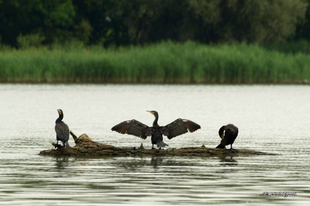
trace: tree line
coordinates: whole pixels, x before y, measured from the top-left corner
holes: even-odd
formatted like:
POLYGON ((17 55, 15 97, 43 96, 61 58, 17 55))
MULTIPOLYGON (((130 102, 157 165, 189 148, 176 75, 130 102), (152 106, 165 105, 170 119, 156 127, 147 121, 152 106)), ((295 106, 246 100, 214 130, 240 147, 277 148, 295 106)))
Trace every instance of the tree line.
POLYGON ((208 44, 239 42, 262 44, 270 42, 284 42, 302 39, 308 41, 310 40, 310 0, 0 0, 0 44, 15 47, 21 47, 47 45, 75 41, 81 42, 86 45, 120 46, 133 45, 141 45, 170 40, 178 42, 184 42, 190 40, 208 44))

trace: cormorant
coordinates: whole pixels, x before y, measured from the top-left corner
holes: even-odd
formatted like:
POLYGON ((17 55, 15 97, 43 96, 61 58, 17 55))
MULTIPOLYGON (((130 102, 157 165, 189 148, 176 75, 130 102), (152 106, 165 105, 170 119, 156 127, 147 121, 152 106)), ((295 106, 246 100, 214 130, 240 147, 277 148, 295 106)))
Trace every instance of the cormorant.
POLYGON ((60 141, 63 143, 63 147, 71 148, 70 147, 68 143, 69 137, 69 129, 68 125, 63 122, 62 120, 64 116, 63 111, 60 109, 58 109, 59 117, 57 118, 55 123, 56 123, 55 127, 56 135, 57 145, 59 140, 60 141))
POLYGON ((189 120, 179 118, 169 124, 165 126, 158 126, 158 119, 159 117, 157 111, 147 111, 154 115, 155 119, 152 127, 148 127, 148 126, 134 119, 125 121, 118 124, 113 127, 111 131, 116 131, 123 134, 128 134, 140 137, 140 138, 145 139, 149 136, 151 136, 152 149, 154 149, 154 144, 156 144, 159 149, 168 145, 163 142, 163 135, 167 136, 169 140, 170 139, 177 136, 185 133, 188 131, 193 132, 201 128, 199 125, 189 120))
POLYGON ((238 134, 238 129, 235 125, 231 124, 229 124, 222 126, 219 130, 219 135, 222 140, 221 139, 221 143, 215 148, 226 148, 225 146, 230 144, 231 146, 230 150, 231 149, 233 149, 232 146, 238 134))

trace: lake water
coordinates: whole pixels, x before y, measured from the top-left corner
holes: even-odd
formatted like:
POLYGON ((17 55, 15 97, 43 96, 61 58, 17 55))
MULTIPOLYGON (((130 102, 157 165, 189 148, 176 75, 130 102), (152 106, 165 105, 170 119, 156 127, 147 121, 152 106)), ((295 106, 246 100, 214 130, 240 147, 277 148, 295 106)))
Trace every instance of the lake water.
MULTIPOLYGON (((201 205, 214 204, 231 205, 235 204, 248 205, 310 205, 310 173, 309 169, 310 141, 309 122, 310 106, 310 86, 289 86, 255 85, 251 86, 169 85, 52 85, 0 84, 0 205, 168 205, 201 205), (163 138, 170 148, 205 145, 214 148, 219 142, 218 129, 225 124, 232 123, 239 127, 239 135, 234 144, 234 149, 243 148, 280 154, 275 156, 261 156, 213 158, 185 157, 147 157, 143 158, 123 157, 89 159, 85 158, 59 158, 39 156, 39 151, 52 148, 51 142, 55 142, 54 128, 58 107, 64 110, 64 120, 75 134, 87 133, 94 141, 119 146, 139 147, 142 142, 145 148, 151 148, 150 138, 143 140, 133 136, 119 134, 111 131, 111 127, 124 120, 135 119, 151 126, 154 117, 145 110, 157 110, 159 114, 159 125, 165 125, 180 117, 192 120, 200 124, 202 129, 194 133, 188 133, 170 140, 163 138), (275 192, 284 195, 295 195, 294 197, 266 196, 275 192)), ((70 139, 71 147, 75 143, 70 139)))

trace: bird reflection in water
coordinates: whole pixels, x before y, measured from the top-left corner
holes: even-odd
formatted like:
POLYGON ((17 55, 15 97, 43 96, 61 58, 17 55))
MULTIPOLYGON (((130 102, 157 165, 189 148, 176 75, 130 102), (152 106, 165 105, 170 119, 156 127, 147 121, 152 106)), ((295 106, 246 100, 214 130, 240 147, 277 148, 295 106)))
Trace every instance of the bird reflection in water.
POLYGON ((55 168, 58 170, 62 170, 69 166, 69 158, 67 157, 56 157, 55 160, 55 168))
POLYGON ((122 161, 120 162, 122 167, 123 167, 127 170, 134 171, 136 171, 144 167, 150 167, 150 166, 154 168, 155 169, 159 169, 159 166, 163 164, 163 159, 162 157, 158 157, 154 156, 150 158, 152 159, 146 158, 131 158, 126 161, 122 161))
POLYGON ((143 167, 147 166, 149 164, 148 161, 143 158, 129 158, 127 159, 127 158, 123 160, 125 161, 119 161, 117 164, 123 167, 127 170, 133 171, 135 172, 142 168, 143 167))
POLYGON ((161 157, 154 157, 154 155, 151 159, 151 164, 154 168, 155 169, 159 169, 159 166, 163 164, 163 158, 161 157))
POLYGON ((234 157, 230 155, 220 155, 219 157, 220 161, 219 161, 221 166, 236 166, 238 165, 238 161, 234 159, 234 157))

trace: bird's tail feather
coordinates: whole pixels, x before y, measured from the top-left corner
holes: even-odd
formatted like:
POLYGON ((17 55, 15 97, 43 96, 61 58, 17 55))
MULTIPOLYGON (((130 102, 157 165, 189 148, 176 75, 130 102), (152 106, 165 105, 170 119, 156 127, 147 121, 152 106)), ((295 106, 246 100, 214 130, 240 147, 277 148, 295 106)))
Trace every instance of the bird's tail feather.
POLYGON ((225 146, 221 144, 220 144, 215 148, 225 148, 225 146))
POLYGON ((160 147, 170 146, 168 145, 162 141, 158 141, 157 143, 157 147, 162 148, 160 147))

